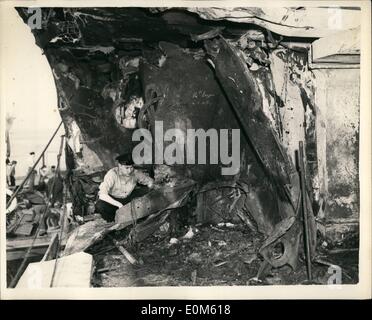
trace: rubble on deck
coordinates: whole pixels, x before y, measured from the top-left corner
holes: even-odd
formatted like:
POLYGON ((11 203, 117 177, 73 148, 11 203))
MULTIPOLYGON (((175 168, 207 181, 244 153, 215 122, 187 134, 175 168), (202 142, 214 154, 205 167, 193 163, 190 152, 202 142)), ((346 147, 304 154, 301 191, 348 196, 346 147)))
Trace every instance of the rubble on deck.
MULTIPOLYGON (((153 235, 135 246, 126 248, 141 263, 133 266, 118 249, 114 248, 106 252, 101 247, 112 248, 112 241, 107 239, 105 244, 101 243, 100 247, 92 248, 88 251, 95 257, 95 267, 92 279, 92 285, 98 287, 118 287, 169 286, 195 286, 268 285, 285 285, 306 283, 306 269, 303 263, 295 272, 288 266, 271 270, 258 279, 257 274, 263 259, 259 255, 258 250, 263 240, 262 234, 251 232, 244 224, 234 224, 234 228, 209 225, 197 226, 198 232, 190 239, 184 239, 182 235, 189 231, 187 226, 174 233, 158 231, 153 235), (176 243, 170 243, 171 236, 180 240, 176 243)), ((319 261, 323 259, 330 264, 318 263, 313 263, 313 282, 319 284, 327 284, 330 275, 329 270, 330 265, 342 265, 344 271, 343 284, 357 283, 358 275, 358 266, 355 262, 356 251, 347 251, 334 254, 324 251, 319 256, 319 261), (345 259, 349 264, 344 264, 345 259)))

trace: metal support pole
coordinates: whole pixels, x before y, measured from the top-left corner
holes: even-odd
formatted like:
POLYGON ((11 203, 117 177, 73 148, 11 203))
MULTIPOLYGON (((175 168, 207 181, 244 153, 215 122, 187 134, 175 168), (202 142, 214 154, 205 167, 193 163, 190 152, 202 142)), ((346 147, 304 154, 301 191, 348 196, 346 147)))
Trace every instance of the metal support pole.
POLYGON ((307 270, 308 280, 310 281, 312 280, 311 261, 310 238, 309 235, 307 204, 306 180, 305 173, 304 156, 303 143, 301 140, 299 143, 298 161, 300 177, 301 189, 302 208, 304 227, 304 241, 306 258, 307 270))
POLYGON ((18 194, 22 189, 25 184, 31 175, 37 165, 49 146, 52 141, 60 128, 63 122, 61 121, 59 125, 55 131, 53 135, 50 139, 46 146, 38 158, 29 172, 15 192, 13 194, 9 200, 6 205, 6 207, 10 207, 9 206, 13 200, 18 194))

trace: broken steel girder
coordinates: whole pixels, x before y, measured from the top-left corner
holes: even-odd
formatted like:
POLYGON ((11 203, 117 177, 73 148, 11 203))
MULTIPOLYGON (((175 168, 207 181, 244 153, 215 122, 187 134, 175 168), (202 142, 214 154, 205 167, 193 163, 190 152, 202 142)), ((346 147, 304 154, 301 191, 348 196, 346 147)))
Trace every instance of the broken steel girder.
MULTIPOLYGON (((282 217, 261 247, 260 253, 272 266, 277 267, 288 264, 295 268, 298 260, 299 246, 302 233, 302 227, 299 217, 300 189, 298 175, 295 171, 290 159, 282 147, 271 127, 271 123, 264 113, 257 85, 238 49, 230 45, 222 36, 205 42, 206 49, 211 58, 217 78, 226 94, 246 136, 259 161, 265 169, 266 175, 270 177, 279 195, 278 216, 282 217), (282 249, 278 256, 273 253, 278 246, 282 249)), ((312 249, 315 249, 315 230, 314 217, 311 211, 310 218, 312 249)))
MULTIPOLYGON (((235 129, 240 131, 240 171, 238 175, 221 176, 221 163, 217 164, 197 164, 173 165, 171 171, 189 176, 203 186, 207 183, 212 183, 214 189, 218 189, 217 183, 232 184, 245 177, 249 181, 245 197, 249 203, 250 211, 256 222, 260 231, 265 234, 269 234, 281 219, 277 205, 277 193, 272 183, 264 171, 242 131, 238 121, 221 87, 217 81, 214 72, 204 59, 195 59, 193 53, 171 44, 162 42, 161 46, 167 57, 163 65, 159 68, 153 66, 146 62, 140 65, 142 85, 144 92, 144 99, 146 104, 153 106, 154 112, 149 108, 144 110, 146 119, 142 127, 154 128, 154 121, 162 121, 164 129, 178 128, 186 133, 186 129, 203 129, 207 131, 212 128, 216 130, 223 129, 235 129), (152 104, 156 97, 162 97, 158 101, 152 104)), ((209 148, 206 149, 206 159, 210 159, 209 148)), ((195 148, 196 158, 198 158, 199 148, 195 148)), ((207 198, 214 197, 209 191, 207 198)), ((155 165, 154 172, 159 166, 155 165)), ((257 92, 257 100, 260 97, 257 92)), ((237 143, 232 141, 228 144, 237 143)))
POLYGON ((256 83, 238 49, 228 44, 224 37, 220 37, 209 41, 205 41, 205 47, 211 58, 214 65, 216 76, 227 96, 238 118, 246 136, 256 154, 259 161, 263 166, 267 175, 271 177, 277 186, 280 195, 288 195, 288 190, 283 186, 291 184, 290 174, 293 172, 293 167, 286 153, 283 149, 273 131, 269 120, 263 112, 261 97, 256 83))
MULTIPOLYGON (((301 208, 300 203, 296 210, 296 216, 283 219, 280 223, 277 224, 274 230, 264 242, 259 249, 260 254, 274 267, 280 267, 287 264, 291 266, 295 270, 297 267, 299 253, 303 247, 303 221, 300 217, 301 208)), ((306 203, 308 214, 309 235, 311 256, 314 257, 316 248, 316 225, 309 197, 307 197, 306 203)))

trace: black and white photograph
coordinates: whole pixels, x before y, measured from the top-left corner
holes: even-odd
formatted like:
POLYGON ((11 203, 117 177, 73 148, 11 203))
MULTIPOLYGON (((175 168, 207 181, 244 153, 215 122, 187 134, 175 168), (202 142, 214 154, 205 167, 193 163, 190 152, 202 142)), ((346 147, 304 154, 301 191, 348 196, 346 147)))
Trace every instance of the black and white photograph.
POLYGON ((115 288, 117 297, 128 296, 133 288, 139 297, 142 288, 148 297, 184 298, 217 297, 227 299, 248 297, 262 289, 259 297, 286 298, 317 289, 320 297, 371 298, 371 225, 370 194, 371 179, 370 30, 371 6, 369 1, 270 2, 184 1, 145 2, 48 1, 14 1, 0 4, 0 35, 1 162, 1 190, 6 194, 1 209, 1 279, 2 299, 24 298, 47 289, 64 289, 62 297, 88 297, 89 293, 99 294, 101 288, 115 288))

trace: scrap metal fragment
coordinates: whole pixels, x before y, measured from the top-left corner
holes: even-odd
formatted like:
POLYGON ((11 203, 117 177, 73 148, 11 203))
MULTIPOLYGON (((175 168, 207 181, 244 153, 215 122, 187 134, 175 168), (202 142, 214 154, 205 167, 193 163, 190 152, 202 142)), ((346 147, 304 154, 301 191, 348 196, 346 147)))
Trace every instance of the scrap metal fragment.
POLYGON ((195 184, 192 180, 179 185, 172 188, 166 187, 149 192, 147 195, 136 199, 117 210, 115 218, 115 222, 120 225, 120 228, 124 228, 129 225, 133 224, 137 220, 152 214, 162 212, 166 210, 175 208, 182 205, 189 194, 194 189, 195 184))
POLYGON ((191 34, 191 40, 195 42, 203 40, 205 40, 213 38, 217 36, 221 33, 221 31, 225 29, 225 27, 219 27, 214 29, 213 29, 205 33, 197 35, 191 34))
POLYGON ((119 250, 132 265, 136 265, 140 263, 122 246, 119 246, 117 247, 119 250))

